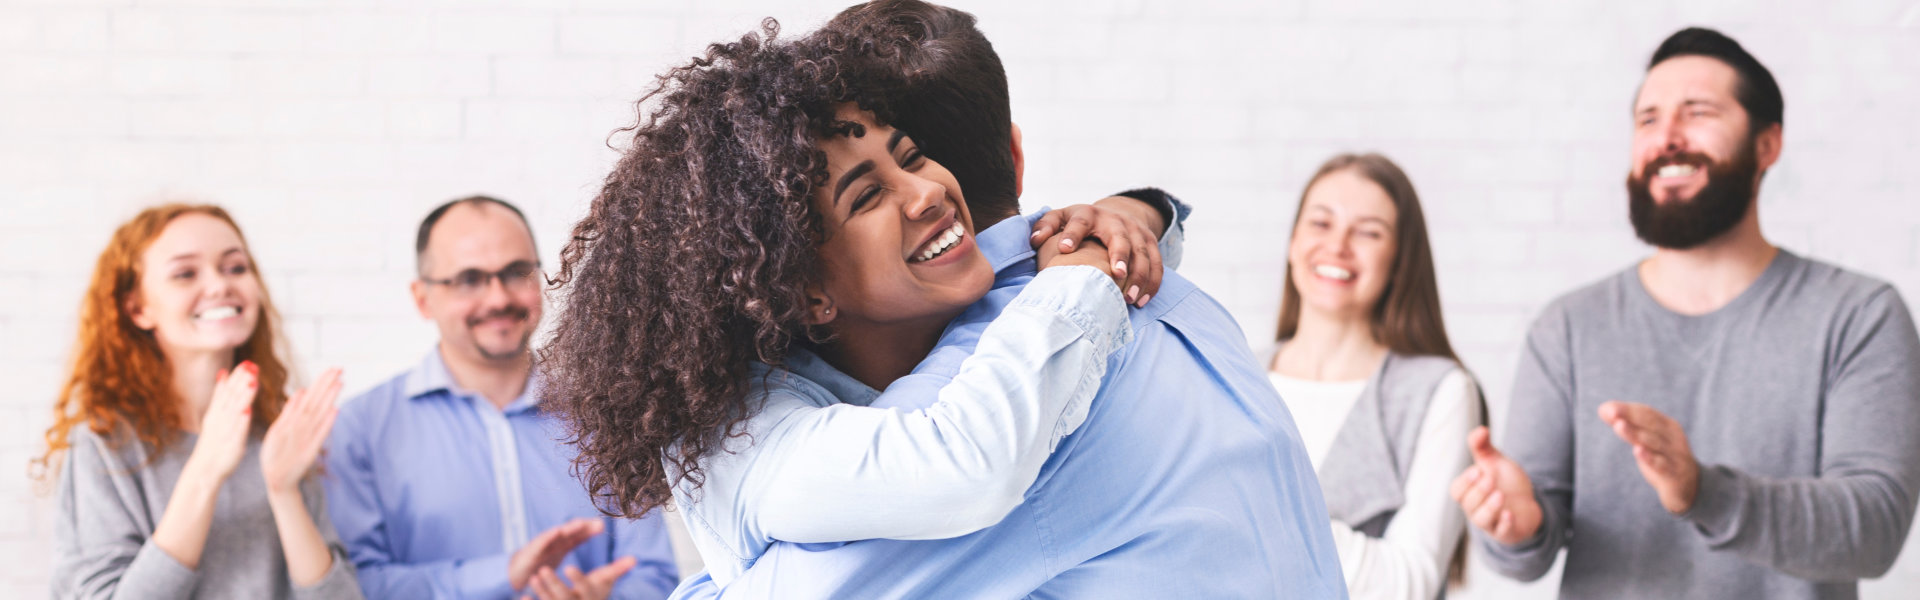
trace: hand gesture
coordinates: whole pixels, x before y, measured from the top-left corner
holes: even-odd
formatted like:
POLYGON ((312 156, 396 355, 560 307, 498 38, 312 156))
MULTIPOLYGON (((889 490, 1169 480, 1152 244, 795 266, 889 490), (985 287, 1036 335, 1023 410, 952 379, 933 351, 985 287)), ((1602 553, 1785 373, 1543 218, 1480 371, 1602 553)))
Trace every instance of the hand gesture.
POLYGON ((223 482, 233 471, 244 456, 250 432, 252 405, 258 391, 258 367, 250 361, 243 361, 230 374, 224 373, 217 377, 213 394, 200 425, 199 435, 186 467, 194 473, 223 482))
POLYGON ((570 552, 581 543, 604 530, 604 524, 599 518, 582 518, 574 519, 540 533, 511 556, 509 562, 509 583, 515 591, 525 589, 533 576, 542 569, 550 569, 559 565, 570 552))
POLYGON ((534 575, 529 585, 534 594, 522 598, 537 598, 541 600, 604 600, 609 597, 616 582, 638 563, 634 557, 623 557, 585 574, 576 567, 570 565, 565 567, 567 581, 563 582, 551 567, 544 567, 534 575))
POLYGON ((1663 507, 1671 513, 1680 514, 1690 509, 1698 492, 1700 467, 1691 450, 1685 431, 1677 422, 1648 405, 1609 400, 1598 407, 1599 418, 1609 424, 1618 437, 1632 446, 1634 456, 1642 476, 1655 490, 1663 507))
POLYGON ((1529 477, 1521 467, 1492 446, 1488 429, 1482 425, 1469 433, 1468 444, 1475 463, 1454 480, 1450 488, 1451 497, 1461 506, 1472 524, 1503 545, 1514 545, 1536 536, 1542 521, 1542 512, 1529 477))
POLYGON ((293 395, 265 434, 261 450, 262 472, 270 493, 297 492, 300 481, 309 472, 328 436, 337 414, 336 399, 341 388, 339 368, 333 368, 324 372, 312 386, 293 395))
MULTIPOLYGON (((1038 250, 1043 243, 1057 245, 1058 252, 1071 253, 1083 240, 1094 239, 1106 246, 1113 261, 1109 271, 1130 303, 1141 307, 1158 291, 1162 276, 1162 267, 1158 244, 1159 215, 1148 207, 1144 212, 1153 213, 1153 222, 1144 222, 1147 217, 1127 211, 1082 204, 1052 210, 1035 222, 1031 240, 1038 250)), ((1130 198, 1115 197, 1134 204, 1143 204, 1130 198)))

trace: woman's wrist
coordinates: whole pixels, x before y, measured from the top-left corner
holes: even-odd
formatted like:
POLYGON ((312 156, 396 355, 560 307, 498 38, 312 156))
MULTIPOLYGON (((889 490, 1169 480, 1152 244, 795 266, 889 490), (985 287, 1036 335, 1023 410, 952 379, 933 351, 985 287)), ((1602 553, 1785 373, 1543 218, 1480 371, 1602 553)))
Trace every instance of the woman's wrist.
POLYGON ((295 484, 284 488, 268 484, 267 495, 269 504, 277 511, 284 505, 299 505, 303 510, 305 506, 305 500, 299 485, 295 484))

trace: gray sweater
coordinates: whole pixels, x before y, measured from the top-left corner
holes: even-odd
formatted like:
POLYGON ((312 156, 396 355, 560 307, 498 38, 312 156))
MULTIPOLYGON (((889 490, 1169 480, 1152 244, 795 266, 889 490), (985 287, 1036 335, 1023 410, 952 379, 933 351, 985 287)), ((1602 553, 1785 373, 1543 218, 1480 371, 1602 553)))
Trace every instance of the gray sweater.
POLYGON ((52 584, 54 598, 181 599, 362 598, 351 565, 327 516, 321 484, 314 476, 300 485, 305 503, 333 554, 332 566, 319 583, 299 589, 292 586, 259 463, 260 440, 251 440, 240 464, 221 486, 198 570, 190 570, 150 540, 198 436, 184 433, 149 464, 147 445, 131 439, 130 431, 117 436, 126 441, 115 448, 82 424, 70 433, 71 446, 60 473, 52 584))
POLYGON ((1726 306, 1703 316, 1685 316, 1666 310, 1649 297, 1634 268, 1564 296, 1549 306, 1533 325, 1522 354, 1502 448, 1530 474, 1545 515, 1540 535, 1516 546, 1503 546, 1476 532, 1494 569, 1530 581, 1547 571, 1561 547, 1568 551, 1561 589, 1564 598, 1853 598, 1858 579, 1883 575, 1894 563, 1908 531, 1920 489, 1920 341, 1905 303, 1890 285, 1782 251, 1754 284, 1726 306), (1613 399, 1647 403, 1681 423, 1702 470, 1697 499, 1687 515, 1671 516, 1639 473, 1631 451, 1596 415, 1598 404, 1613 399))

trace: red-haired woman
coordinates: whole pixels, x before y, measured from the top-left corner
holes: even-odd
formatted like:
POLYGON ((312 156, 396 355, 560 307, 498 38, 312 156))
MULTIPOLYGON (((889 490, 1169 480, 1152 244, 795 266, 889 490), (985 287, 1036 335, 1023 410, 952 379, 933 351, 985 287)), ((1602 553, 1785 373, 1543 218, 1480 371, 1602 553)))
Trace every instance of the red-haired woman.
POLYGON ((352 568, 326 518, 321 487, 312 472, 316 457, 332 425, 339 386, 339 370, 328 370, 313 386, 288 398, 288 371, 276 351, 277 318, 246 243, 233 220, 220 207, 172 204, 147 209, 118 229, 101 255, 82 305, 78 341, 70 375, 63 386, 41 464, 57 466, 59 514, 55 529, 53 596, 63 598, 359 598, 352 568))

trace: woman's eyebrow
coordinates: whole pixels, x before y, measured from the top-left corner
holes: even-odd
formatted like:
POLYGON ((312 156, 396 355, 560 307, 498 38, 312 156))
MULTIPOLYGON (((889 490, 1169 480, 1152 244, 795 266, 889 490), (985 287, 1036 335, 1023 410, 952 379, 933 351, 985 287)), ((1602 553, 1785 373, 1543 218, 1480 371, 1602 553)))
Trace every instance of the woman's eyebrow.
POLYGON ((839 179, 836 185, 833 195, 835 206, 839 204, 841 195, 848 186, 855 180, 874 169, 875 163, 871 160, 866 160, 845 172, 839 179))
POLYGON ((903 130, 895 129, 890 136, 886 146, 888 152, 892 153, 901 140, 906 137, 907 133, 903 130))

